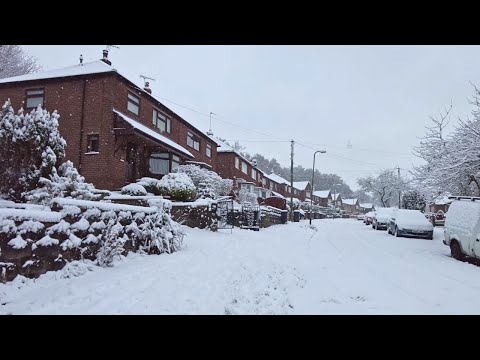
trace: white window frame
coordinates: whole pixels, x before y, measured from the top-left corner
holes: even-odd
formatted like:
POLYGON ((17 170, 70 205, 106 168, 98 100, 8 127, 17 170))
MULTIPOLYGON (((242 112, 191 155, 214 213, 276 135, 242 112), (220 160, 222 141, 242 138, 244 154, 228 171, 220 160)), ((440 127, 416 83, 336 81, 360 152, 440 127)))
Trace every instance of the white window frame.
POLYGON ((171 119, 164 114, 158 110, 154 108, 153 110, 153 114, 152 118, 153 126, 157 127, 162 132, 172 133, 171 132, 171 119))
POLYGON ((187 133, 187 145, 192 148, 198 151, 200 151, 200 141, 198 141, 194 140, 194 137, 198 138, 198 136, 189 131, 187 133))
POLYGON ((138 116, 140 113, 140 98, 129 91, 127 97, 127 110, 138 116))
POLYGON ((211 158, 212 156, 212 149, 211 144, 206 144, 206 156, 211 158))
POLYGON ((255 169, 253 167, 251 170, 251 177, 256 180, 257 173, 255 169))
POLYGON ((246 163, 242 161, 241 168, 241 170, 243 173, 248 175, 248 167, 247 163, 246 163))
POLYGON ((26 96, 26 108, 29 109, 36 109, 39 105, 43 107, 44 107, 45 96, 45 92, 44 88, 38 88, 32 89, 34 88, 30 89, 27 89, 25 94, 26 96), (29 100, 31 101, 35 101, 35 105, 29 105, 29 100), (40 102, 37 100, 41 99, 40 102))
POLYGON ((240 169, 240 159, 237 157, 235 157, 235 168, 240 169))

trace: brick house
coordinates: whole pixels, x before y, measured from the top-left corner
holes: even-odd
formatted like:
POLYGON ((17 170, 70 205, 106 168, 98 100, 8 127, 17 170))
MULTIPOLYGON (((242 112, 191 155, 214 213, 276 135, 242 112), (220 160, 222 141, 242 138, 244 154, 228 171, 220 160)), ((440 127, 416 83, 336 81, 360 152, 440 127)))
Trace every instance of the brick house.
POLYGON ((217 159, 217 143, 205 134, 168 108, 152 95, 151 90, 146 82, 144 88, 140 88, 112 67, 108 57, 108 52, 104 51, 103 59, 70 67, 38 73, 0 79, 0 99, 5 100, 9 98, 15 110, 23 106, 27 112, 40 105, 52 113, 56 109, 60 115, 59 122, 60 133, 67 142, 66 159, 71 160, 88 182, 92 182, 97 188, 115 190, 143 176, 160 178, 180 164, 191 162, 212 169, 217 159))
POLYGON ((433 199, 433 200, 428 206, 429 211, 433 213, 437 213, 440 211, 444 212, 442 213, 447 213, 449 207, 453 200, 449 199, 447 195, 440 195, 433 199))
POLYGON ((346 213, 351 214, 359 213, 360 209, 360 206, 358 200, 359 199, 353 198, 354 199, 348 198, 342 200, 342 208, 346 213))
POLYGON ((314 191, 313 194, 314 197, 313 200, 315 204, 323 207, 327 207, 331 203, 332 199, 332 195, 330 190, 324 190, 320 191, 314 191))
POLYGON ((294 196, 299 198, 302 201, 310 201, 311 195, 311 186, 309 181, 298 181, 300 182, 295 182, 293 183, 294 189, 294 196))

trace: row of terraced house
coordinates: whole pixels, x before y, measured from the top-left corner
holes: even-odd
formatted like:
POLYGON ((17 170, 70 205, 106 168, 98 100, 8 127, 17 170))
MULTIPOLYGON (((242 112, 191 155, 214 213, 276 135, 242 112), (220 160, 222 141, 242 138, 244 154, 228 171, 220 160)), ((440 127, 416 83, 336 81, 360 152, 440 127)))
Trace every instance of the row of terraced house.
MULTIPOLYGON (((293 196, 301 201, 310 201, 312 189, 309 181, 294 182, 293 189, 289 181, 273 173, 267 174, 238 152, 209 133, 203 132, 167 107, 153 94, 147 81, 142 89, 115 69, 108 58, 108 51, 104 50, 102 59, 55 70, 0 79, 0 99, 9 99, 14 109, 22 107, 28 112, 39 105, 50 111, 57 110, 60 115, 59 122, 60 133, 67 142, 66 159, 71 160, 86 180, 101 189, 116 190, 145 176, 160 178, 182 164, 194 164, 217 172, 221 177, 234 179, 237 190, 246 189, 257 194, 260 198, 293 196)), ((314 192, 313 199, 315 204, 326 206, 332 202, 331 192, 314 192)))

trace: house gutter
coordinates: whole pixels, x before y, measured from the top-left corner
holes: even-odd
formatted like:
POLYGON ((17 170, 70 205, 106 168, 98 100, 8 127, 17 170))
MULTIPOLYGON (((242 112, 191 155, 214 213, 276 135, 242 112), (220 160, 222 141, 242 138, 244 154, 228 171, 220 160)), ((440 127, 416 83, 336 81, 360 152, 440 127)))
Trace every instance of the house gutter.
POLYGON ((84 126, 85 106, 86 84, 86 77, 84 77, 83 80, 82 101, 81 113, 80 126, 80 131, 79 148, 78 169, 79 174, 83 173, 82 172, 82 160, 83 138, 84 126))

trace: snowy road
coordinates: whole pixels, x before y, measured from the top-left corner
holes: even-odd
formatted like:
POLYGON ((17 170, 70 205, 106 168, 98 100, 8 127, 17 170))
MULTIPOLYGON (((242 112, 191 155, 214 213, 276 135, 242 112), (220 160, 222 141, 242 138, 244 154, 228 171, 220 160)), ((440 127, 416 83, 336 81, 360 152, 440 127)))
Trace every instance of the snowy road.
POLYGON ((133 254, 112 268, 106 269, 95 267, 78 277, 64 278, 65 270, 45 274, 40 279, 14 282, 0 286, 0 314, 445 314, 480 314, 480 267, 451 259, 448 247, 442 244, 443 228, 436 228, 434 240, 396 238, 366 226, 360 221, 349 219, 313 220, 318 231, 310 229, 307 221, 276 226, 256 232, 246 230, 222 231, 216 233, 188 228, 184 251, 170 255, 144 256, 133 254))

